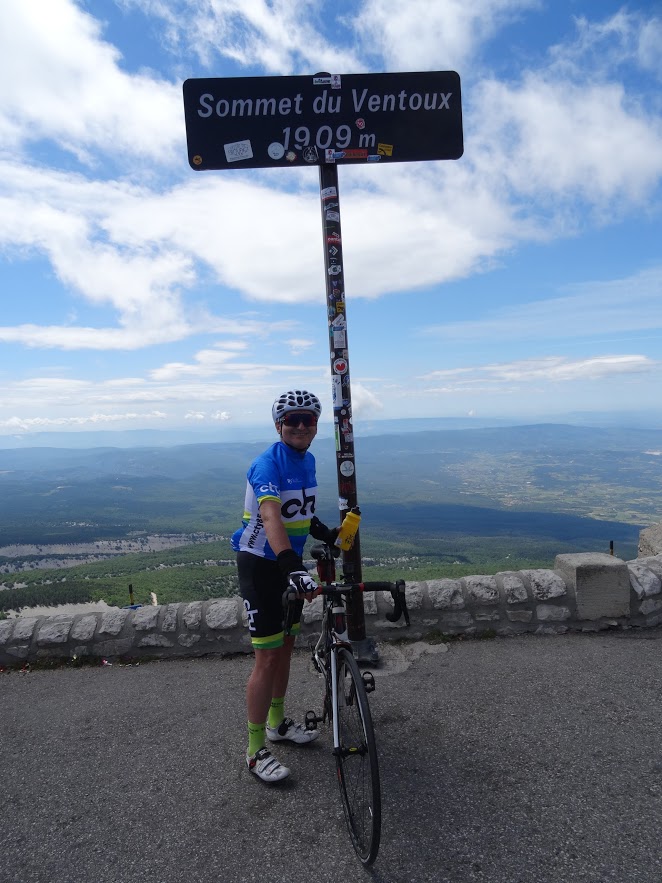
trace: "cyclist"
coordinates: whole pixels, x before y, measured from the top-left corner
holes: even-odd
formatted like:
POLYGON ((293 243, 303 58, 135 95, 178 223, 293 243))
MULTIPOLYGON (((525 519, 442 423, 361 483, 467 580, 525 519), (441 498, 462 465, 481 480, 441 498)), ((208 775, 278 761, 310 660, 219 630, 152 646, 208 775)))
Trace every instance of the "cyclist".
POLYGON ((317 486, 314 457, 308 450, 317 432, 317 423, 321 413, 321 403, 315 395, 305 390, 290 390, 279 396, 272 406, 272 416, 279 439, 253 461, 248 471, 244 513, 241 527, 232 536, 232 548, 236 551, 240 592, 244 600, 255 661, 246 689, 249 740, 246 758, 247 768, 265 783, 281 782, 291 771, 276 759, 267 747, 265 737, 271 742, 286 741, 299 745, 305 744, 318 737, 318 732, 309 730, 285 715, 284 704, 295 637, 299 630, 303 599, 311 601, 319 587, 303 565, 302 556, 307 535, 332 544, 339 529, 329 529, 314 516, 317 486), (293 624, 285 631, 282 595, 288 585, 297 592, 293 624))

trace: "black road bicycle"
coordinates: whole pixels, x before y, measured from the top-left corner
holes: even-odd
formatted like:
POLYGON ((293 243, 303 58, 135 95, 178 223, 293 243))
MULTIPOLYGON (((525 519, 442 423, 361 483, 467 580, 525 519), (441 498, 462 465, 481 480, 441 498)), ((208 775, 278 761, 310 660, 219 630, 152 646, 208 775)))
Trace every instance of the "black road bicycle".
MULTIPOLYGON (((367 591, 389 591, 393 597, 394 609, 386 618, 395 623, 402 615, 409 626, 404 581, 390 582, 375 581, 358 583, 335 582, 335 560, 338 550, 321 543, 311 549, 322 585, 323 607, 322 630, 318 640, 311 647, 313 662, 318 672, 323 675, 325 684, 322 715, 318 716, 313 710, 306 713, 306 729, 317 729, 318 723, 331 723, 333 734, 333 751, 344 814, 354 848, 364 865, 369 866, 374 862, 379 849, 381 830, 381 792, 377 748, 367 695, 375 690, 375 680, 372 672, 360 670, 347 633, 346 601, 356 593, 367 591)), ((284 602, 289 603, 295 596, 288 590, 284 595, 284 602)))

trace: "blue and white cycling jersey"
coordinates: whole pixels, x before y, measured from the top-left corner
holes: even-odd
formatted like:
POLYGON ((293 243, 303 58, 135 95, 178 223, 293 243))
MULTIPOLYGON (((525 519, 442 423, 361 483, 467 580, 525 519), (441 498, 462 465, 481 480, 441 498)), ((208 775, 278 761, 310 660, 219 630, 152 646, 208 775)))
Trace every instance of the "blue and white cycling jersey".
POLYGON ((231 541, 233 550, 249 552, 275 561, 276 556, 268 543, 260 512, 260 504, 265 500, 274 500, 280 504, 282 519, 292 547, 297 554, 302 555, 309 531, 311 519, 315 512, 317 486, 314 456, 308 451, 300 453, 279 440, 253 461, 248 471, 244 513, 241 527, 233 535, 231 541))

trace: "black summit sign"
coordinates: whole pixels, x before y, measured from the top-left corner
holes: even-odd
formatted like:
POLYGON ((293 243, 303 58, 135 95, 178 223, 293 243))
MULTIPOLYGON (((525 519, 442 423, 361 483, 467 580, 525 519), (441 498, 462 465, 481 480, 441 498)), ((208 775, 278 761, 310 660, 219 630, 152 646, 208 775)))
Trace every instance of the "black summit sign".
POLYGON ((212 78, 186 80, 183 87, 189 163, 194 170, 295 166, 334 163, 374 163, 458 159, 463 153, 460 77, 454 71, 435 72, 278 77, 212 78))

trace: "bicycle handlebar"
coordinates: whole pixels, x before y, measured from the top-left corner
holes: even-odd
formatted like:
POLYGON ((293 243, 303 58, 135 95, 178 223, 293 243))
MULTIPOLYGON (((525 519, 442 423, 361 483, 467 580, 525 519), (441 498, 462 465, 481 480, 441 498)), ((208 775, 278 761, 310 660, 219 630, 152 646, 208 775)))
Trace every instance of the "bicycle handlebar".
MULTIPOLYGON (((409 615, 406 603, 405 580, 399 580, 395 582, 381 581, 366 581, 358 583, 333 583, 320 586, 321 594, 328 596, 350 595, 362 592, 374 591, 391 592, 394 604, 394 609, 392 613, 387 613, 386 618, 391 622, 397 622, 403 615, 407 626, 410 625, 409 615)), ((283 594, 282 599, 284 608, 292 601, 297 600, 298 594, 288 587, 283 594)))

